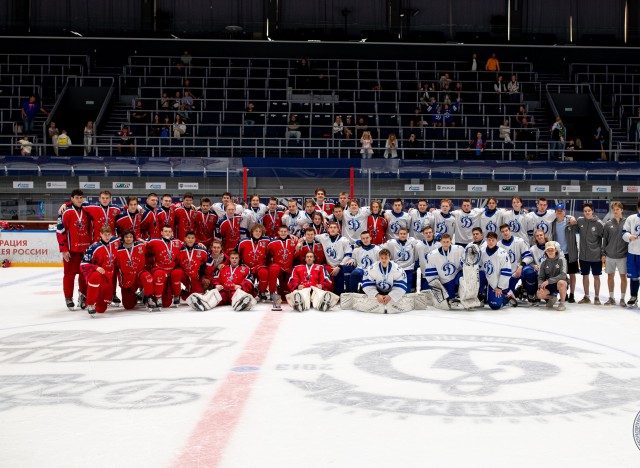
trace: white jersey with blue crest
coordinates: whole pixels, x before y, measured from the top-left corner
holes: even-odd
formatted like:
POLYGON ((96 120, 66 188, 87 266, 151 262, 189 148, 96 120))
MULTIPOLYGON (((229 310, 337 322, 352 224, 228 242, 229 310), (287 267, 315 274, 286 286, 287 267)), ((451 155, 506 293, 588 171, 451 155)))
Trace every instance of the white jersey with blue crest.
POLYGON ((527 214, 522 211, 507 210, 503 212, 502 219, 504 224, 508 224, 510 228, 511 232, 514 237, 520 238, 526 242, 527 246, 530 244, 529 227, 531 221, 527 214))
POLYGON ((394 239, 398 239, 398 232, 400 228, 405 228, 410 232, 412 220, 411 217, 408 213, 403 211, 399 215, 392 210, 387 210, 385 213, 389 215, 388 220, 388 225, 386 235, 387 240, 394 239))
POLYGON ((538 214, 537 211, 528 213, 527 217, 528 219, 528 233, 529 237, 533 237, 535 231, 540 229, 544 232, 545 236, 550 237, 551 231, 551 225, 556 218, 555 210, 548 210, 543 214, 538 214))
POLYGON ((380 246, 376 245, 371 245, 367 247, 363 246, 358 247, 353 250, 352 258, 354 259, 356 268, 359 268, 363 270, 370 268, 373 264, 379 260, 379 256, 380 246))
POLYGON ((482 230, 483 235, 486 239, 486 234, 489 232, 493 232, 497 234, 499 239, 501 238, 501 235, 499 227, 503 224, 503 210, 497 208, 491 213, 486 206, 480 217, 480 226, 482 230))
POLYGON ((380 292, 384 294, 388 294, 394 302, 399 301, 408 291, 407 280, 405 272, 394 262, 389 262, 388 268, 384 268, 380 262, 375 262, 370 269, 366 270, 363 277, 362 286, 363 292, 370 297, 374 297, 380 292))
POLYGON ((399 265, 403 270, 413 269, 417 258, 415 251, 418 241, 410 236, 404 243, 397 239, 390 240, 384 244, 381 245, 381 248, 387 248, 391 253, 391 259, 399 265))
POLYGON ((434 220, 434 234, 441 234, 441 235, 446 233, 452 236, 452 239, 456 232, 456 226, 457 222, 455 217, 451 212, 445 215, 439 210, 434 210, 432 213, 434 220))
POLYGON ((479 219, 484 210, 480 208, 476 208, 467 213, 461 209, 453 211, 453 214, 456 220, 455 239, 455 244, 468 244, 472 242, 472 229, 475 227, 479 227, 479 219))
POLYGON ((508 289, 509 285, 509 281, 512 274, 511 261, 510 263, 508 253, 503 249, 498 246, 493 252, 489 252, 488 247, 484 247, 481 252, 480 268, 485 274, 489 287, 492 288, 508 289))
POLYGON ((328 233, 316 235, 315 239, 322 245, 324 251, 327 264, 332 267, 344 265, 347 260, 351 259, 352 255, 352 247, 348 239, 340 235, 336 236, 333 240, 328 233))
MULTIPOLYGON (((545 250, 545 244, 540 245, 536 243, 531 245, 529 249, 531 255, 533 260, 531 264, 534 265, 540 266, 545 259, 547 258, 545 250)), ((554 241, 559 254, 558 256, 563 259, 565 256, 561 248, 559 243, 554 241)))
POLYGON ((441 246, 440 242, 433 240, 429 242, 423 240, 415 246, 415 254, 419 262, 419 265, 422 272, 426 271, 427 265, 427 257, 430 252, 437 249, 441 246))
POLYGON ((439 279, 442 284, 446 284, 455 278, 458 273, 462 270, 462 261, 464 253, 464 248, 457 245, 451 245, 450 249, 446 252, 440 247, 430 252, 427 256, 427 263, 423 275, 427 281, 435 279, 439 279))
POLYGON ((515 273, 521 262, 528 264, 533 263, 533 257, 529 249, 528 243, 527 243, 522 239, 513 235, 509 241, 504 240, 504 239, 498 242, 498 246, 506 251, 511 264, 512 274, 515 273))
POLYGON ((424 240, 423 231, 425 227, 429 226, 433 227, 434 223, 433 215, 427 211, 424 213, 420 213, 417 209, 413 209, 409 211, 411 218, 411 223, 410 236, 420 241, 424 240))
POLYGON ((356 241, 360 240, 360 234, 367 229, 367 219, 370 214, 370 210, 367 206, 362 208, 359 208, 355 215, 348 210, 343 211, 342 235, 349 240, 352 245, 356 243, 356 241))
POLYGON ((622 234, 623 240, 629 243, 628 248, 628 253, 634 255, 640 255, 640 239, 635 241, 631 241, 631 236, 635 236, 640 238, 640 214, 636 214, 638 215, 629 216, 624 223, 623 230, 622 234))

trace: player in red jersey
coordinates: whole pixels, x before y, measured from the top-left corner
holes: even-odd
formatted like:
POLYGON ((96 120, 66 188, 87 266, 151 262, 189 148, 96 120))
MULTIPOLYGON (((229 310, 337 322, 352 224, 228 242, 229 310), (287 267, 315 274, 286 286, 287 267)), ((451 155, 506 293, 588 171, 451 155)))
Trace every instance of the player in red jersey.
POLYGON ((385 237, 388 225, 388 221, 385 219, 382 205, 380 201, 375 200, 370 203, 370 210, 371 214, 368 216, 367 223, 367 230, 371 235, 371 243, 374 245, 380 245, 386 242, 385 237))
POLYGON ((58 216, 57 233, 57 238, 64 262, 63 288, 66 304, 70 311, 74 309, 73 295, 74 285, 76 275, 80 275, 78 280, 79 290, 79 307, 84 308, 87 290, 85 277, 81 273, 80 267, 84 253, 91 243, 89 220, 87 213, 82 209, 83 203, 83 191, 76 189, 71 192, 71 206, 65 208, 62 214, 58 216))
POLYGON ((147 252, 145 243, 135 239, 135 234, 131 229, 123 232, 121 242, 116 253, 115 264, 115 272, 120 284, 122 299, 122 303, 125 309, 129 310, 134 308, 138 302, 137 293, 138 289, 142 288, 146 304, 151 310, 154 304, 153 299, 154 288, 153 283, 153 278, 150 272, 145 269, 147 252))
MULTIPOLYGON (((172 202, 172 196, 168 194, 164 194, 161 199, 161 205, 158 211, 157 221, 159 226, 160 232, 163 226, 169 226, 173 230, 175 226, 175 207, 172 202)), ((162 237, 161 232, 159 237, 162 237)))
POLYGON ((206 274, 202 279, 202 284, 205 291, 209 289, 209 287, 212 283, 213 276, 215 275, 217 271, 220 267, 229 263, 228 257, 224 253, 222 248, 222 244, 220 240, 214 240, 211 245, 209 252, 212 261, 211 265, 213 268, 210 274, 206 274))
POLYGON ((225 207, 226 216, 220 220, 218 229, 223 245, 223 250, 227 255, 236 248, 242 237, 246 235, 247 220, 247 216, 236 214, 236 205, 232 203, 228 203, 225 207))
POLYGON ((243 239, 239 242, 237 250, 240 256, 241 263, 249 267, 253 277, 258 279, 258 291, 262 300, 267 300, 267 288, 270 282, 275 286, 277 279, 270 281, 270 272, 266 265, 267 249, 270 242, 270 238, 265 236, 265 227, 261 224, 256 224, 251 229, 251 234, 249 238, 243 239))
POLYGON ((114 271, 115 258, 119 243, 119 239, 113 235, 112 230, 109 226, 103 226, 100 230, 101 240, 91 245, 87 250, 83 258, 81 265, 82 273, 86 279, 87 285, 86 304, 88 313, 92 316, 97 312, 104 313, 111 301, 113 288, 112 284, 114 271))
POLYGON ((133 231, 137 241, 142 239, 140 227, 142 222, 142 215, 138 209, 138 201, 136 197, 127 197, 127 205, 118 216, 116 219, 116 229, 119 236, 122 236, 124 232, 129 230, 133 231))
POLYGON ((210 276, 214 273, 215 269, 213 262, 206 248, 196 244, 196 234, 192 231, 188 231, 185 235, 185 243, 178 253, 178 265, 183 272, 182 277, 182 283, 187 287, 186 291, 183 291, 182 298, 186 300, 189 295, 193 293, 203 293, 202 277, 210 276))
POLYGON ((200 200, 200 209, 197 211, 195 223, 195 229, 197 242, 206 246, 207 250, 210 247, 212 242, 215 238, 215 232, 218 221, 218 216, 211 209, 211 200, 205 197, 200 200))
POLYGON ((306 252, 313 252, 315 256, 315 263, 320 264, 325 264, 325 259, 324 250, 321 243, 315 240, 316 230, 312 227, 308 227, 304 233, 304 238, 299 240, 296 246, 296 263, 301 265, 305 263, 306 252))
POLYGON ((316 201, 315 210, 323 213, 323 217, 328 217, 333 214, 333 208, 335 204, 325 200, 326 196, 326 190, 323 188, 317 188, 315 191, 315 195, 316 201))
POLYGON ((146 200, 146 204, 143 208, 140 229, 141 235, 143 239, 157 238, 161 237, 160 231, 161 227, 158 221, 158 195, 154 193, 148 193, 146 200))
MULTIPOLYGON (((90 230, 92 243, 98 242, 101 238, 100 231, 101 227, 107 225, 115 232, 115 221, 117 217, 122 211, 119 207, 112 204, 112 197, 111 192, 105 190, 99 193, 99 199, 98 203, 94 204, 83 203, 83 209, 88 215, 90 222, 90 230)), ((66 208, 71 206, 71 202, 66 202, 59 209, 58 214, 61 214, 66 208)))
POLYGON ((268 266, 270 283, 269 288, 273 295, 276 290, 276 280, 279 284, 278 290, 280 297, 284 297, 285 293, 288 289, 287 282, 293 268, 293 264, 295 257, 295 251, 297 240, 289 235, 289 228, 283 224, 278 231, 278 238, 270 242, 267 250, 267 254, 270 261, 268 266))
POLYGON ((278 237, 278 229, 282 224, 282 218, 285 212, 279 208, 276 197, 271 197, 269 201, 267 212, 263 216, 262 220, 266 230, 266 235, 272 239, 278 237))
POLYGON ((184 242, 185 238, 186 232, 191 231, 195 231, 196 225, 197 211, 193 205, 193 194, 188 192, 184 196, 181 206, 175 208, 175 215, 174 213, 175 225, 174 230, 176 238, 184 242))
POLYGON ((176 239, 172 239, 173 231, 169 226, 163 226, 161 232, 162 238, 152 239, 147 242, 147 254, 154 257, 151 271, 154 281, 154 303, 150 304, 155 308, 164 307, 168 307, 173 303, 177 307, 180 302, 182 270, 177 267, 177 261, 179 252, 183 245, 182 241, 176 239))
POLYGON ((336 304, 339 300, 338 296, 327 290, 331 288, 332 283, 326 271, 322 266, 315 263, 315 256, 312 251, 308 251, 305 256, 305 263, 294 267, 293 271, 288 283, 291 293, 287 295, 287 302, 296 310, 301 312, 310 308, 311 304, 319 310, 324 311, 328 310, 331 306, 336 304))

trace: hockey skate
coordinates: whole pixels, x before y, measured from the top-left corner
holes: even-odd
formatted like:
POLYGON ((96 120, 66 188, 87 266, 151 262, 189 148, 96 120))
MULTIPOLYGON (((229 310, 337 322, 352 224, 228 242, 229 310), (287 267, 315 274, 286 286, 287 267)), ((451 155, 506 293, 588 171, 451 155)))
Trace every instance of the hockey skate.
POLYGON ((178 295, 173 297, 173 301, 172 305, 177 308, 178 308, 181 300, 181 297, 178 295))
POLYGON ((67 308, 71 311, 75 310, 75 304, 72 298, 65 298, 67 308))
POLYGON ((637 305, 637 297, 635 296, 631 296, 629 300, 627 301, 627 305, 630 307, 636 307, 637 305))
POLYGON ((79 292, 78 301, 78 305, 80 309, 85 309, 86 307, 86 297, 84 294, 80 293, 79 292))
POLYGON ((119 297, 115 294, 114 294, 112 298, 111 304, 115 306, 119 306, 121 303, 121 301, 119 297))
POLYGON ((294 305, 294 309, 299 312, 303 312, 305 310, 304 306, 304 302, 300 293, 299 292, 295 292, 293 297, 294 305))
POLYGON ((88 308, 86 309, 91 318, 95 318, 96 311, 94 305, 90 305, 86 307, 88 308))
POLYGON ((323 295, 321 304, 319 305, 318 309, 323 312, 327 311, 330 308, 331 304, 331 295, 329 292, 325 292, 323 295))
POLYGON ((281 306, 282 300, 280 295, 276 293, 271 294, 272 303, 273 303, 272 307, 272 311, 282 311, 282 307, 281 306))
POLYGON ((236 303, 234 307, 233 307, 235 311, 243 311, 248 309, 250 305, 251 301, 251 297, 248 295, 243 297, 236 303))
POLYGON ((147 310, 150 312, 160 311, 160 306, 158 302, 156 300, 155 296, 151 295, 150 295, 145 298, 147 310))

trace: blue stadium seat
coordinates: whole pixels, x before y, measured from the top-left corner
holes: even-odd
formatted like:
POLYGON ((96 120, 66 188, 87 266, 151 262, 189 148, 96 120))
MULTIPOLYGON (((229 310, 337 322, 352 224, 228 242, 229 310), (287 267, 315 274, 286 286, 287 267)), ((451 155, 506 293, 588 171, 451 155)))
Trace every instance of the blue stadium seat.
POLYGON ((142 160, 139 166, 140 175, 144 177, 172 177, 173 175, 172 166, 168 158, 150 158, 148 159, 142 160))

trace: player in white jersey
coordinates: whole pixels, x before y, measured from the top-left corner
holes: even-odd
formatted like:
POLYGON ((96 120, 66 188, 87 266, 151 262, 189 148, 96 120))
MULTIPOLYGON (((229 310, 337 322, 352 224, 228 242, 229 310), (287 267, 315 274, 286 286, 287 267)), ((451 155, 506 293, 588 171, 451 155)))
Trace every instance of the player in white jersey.
POLYGON ((260 202, 260 198, 258 194, 253 194, 250 200, 249 207, 244 211, 248 211, 253 217, 252 224, 262 224, 262 219, 264 215, 268 210, 268 206, 260 202))
POLYGON ((385 211, 385 217, 388 222, 386 237, 387 240, 398 238, 398 232, 400 228, 410 229, 412 220, 410 215, 407 212, 403 211, 403 202, 400 198, 393 201, 392 210, 385 211))
POLYGON ((483 232, 481 228, 479 227, 474 227, 472 230, 472 241, 471 243, 475 244, 481 251, 486 245, 486 244, 483 232))
POLYGON ((410 290, 415 286, 414 282, 415 276, 415 266, 417 259, 415 248, 418 244, 418 240, 408 236, 409 229, 403 227, 398 230, 398 239, 391 239, 380 247, 388 249, 391 253, 391 258, 400 268, 404 270, 407 277, 407 283, 410 290))
POLYGON ((433 226, 433 217, 428 210, 428 203, 426 199, 418 200, 417 209, 410 209, 409 212, 411 219, 410 236, 420 241, 424 240, 423 235, 423 231, 426 226, 433 226))
POLYGON ((360 234, 367 229, 367 221, 370 211, 368 207, 360 207, 359 202, 354 199, 349 201, 349 209, 343 212, 344 221, 342 227, 342 235, 349 240, 349 241, 353 246, 360 238, 360 234))
POLYGON ((288 202, 288 209, 282 217, 281 221, 283 225, 288 227, 290 235, 297 237, 302 237, 302 230, 312 223, 311 219, 306 212, 298 210, 297 201, 291 198, 288 202))
POLYGON ((627 267, 627 277, 630 281, 630 298, 626 304, 633 306, 637 304, 637 300, 640 282, 640 200, 637 206, 638 210, 638 214, 627 218, 623 227, 622 236, 624 241, 628 242, 627 267))
POLYGON ((447 199, 442 199, 440 203, 440 209, 432 211, 431 213, 434 219, 434 232, 436 236, 438 235, 449 234, 453 238, 456 233, 456 219, 450 211, 451 209, 451 200, 447 199))
POLYGON ((528 232, 529 230, 530 218, 528 218, 528 213, 525 213, 522 209, 522 199, 518 196, 514 196, 512 199, 512 210, 504 211, 502 214, 502 218, 503 224, 508 224, 512 235, 524 240, 528 247, 530 244, 530 236, 528 232))
MULTIPOLYGON (((529 250, 529 246, 522 238, 513 236, 510 229, 509 225, 505 223, 500 228, 502 236, 502 240, 498 242, 498 246, 506 251, 510 260, 512 273, 509 284, 509 290, 515 294, 516 288, 518 283, 522 278, 523 290, 526 286, 527 282, 533 284, 537 282, 537 273, 531 265, 533 262, 533 258, 529 250)), ((533 294, 536 294, 534 289, 533 294)))
MULTIPOLYGON (((548 203, 546 198, 539 198, 536 203, 537 209, 536 211, 528 213, 527 217, 528 227, 528 235, 532 238, 535 231, 539 229, 542 230, 546 237, 551 235, 551 225, 556 218, 555 210, 547 210, 548 203)), ((532 246, 536 239, 531 239, 531 244, 532 246)))
POLYGON ((460 278, 462 275, 462 260, 464 252, 464 248, 456 245, 452 245, 452 240, 450 234, 443 234, 440 241, 441 247, 430 252, 427 256, 427 264, 423 274, 427 284, 425 289, 440 289, 446 291, 448 297, 451 298, 455 297, 460 278))
POLYGON ((472 229, 479 226, 479 219, 484 210, 481 208, 472 208, 471 200, 466 199, 462 201, 461 208, 452 212, 452 213, 456 220, 455 237, 455 244, 465 247, 468 244, 472 242, 472 229))
POLYGON ((509 290, 509 283, 512 272, 511 263, 507 252, 498 246, 498 235, 494 232, 489 232, 486 236, 486 247, 481 251, 480 270, 480 293, 486 297, 486 301, 492 310, 497 310, 507 304, 512 296, 509 290))
POLYGON ((382 249, 379 254, 380 260, 372 265, 365 273, 362 285, 364 294, 353 295, 353 305, 355 309, 363 312, 386 313, 394 313, 410 311, 414 307, 412 298, 407 294, 408 288, 405 273, 398 265, 390 260, 390 252, 386 249, 382 249))
MULTIPOLYGON (((223 218, 226 214, 225 207, 227 204, 232 202, 232 195, 228 192, 224 192, 222 196, 222 202, 215 203, 211 205, 211 209, 215 212, 219 219, 223 218)), ((239 214, 243 213, 244 209, 241 205, 236 205, 236 213, 239 214)))
POLYGON ((503 210, 497 208, 497 199, 494 197, 489 197, 486 205, 480 217, 480 226, 485 236, 490 232, 495 232, 500 238, 500 227, 503 223, 503 210))
POLYGON ((355 268, 351 273, 349 279, 349 287, 346 289, 350 292, 358 292, 358 286, 362 281, 362 279, 366 270, 379 260, 379 253, 381 249, 381 246, 372 244, 371 234, 367 231, 363 231, 360 235, 360 246, 353 249, 352 257, 355 264, 355 268))
POLYGON ((423 241, 419 243, 415 246, 415 254, 418 261, 421 273, 421 289, 426 289, 426 281, 423 274, 427 267, 427 255, 432 251, 437 249, 441 246, 440 242, 434 239, 433 228, 430 226, 426 226, 423 230, 423 241))
POLYGON ((352 247, 348 239, 340 235, 340 230, 339 225, 335 222, 330 222, 328 229, 328 233, 317 235, 316 240, 321 243, 325 253, 325 257, 327 264, 325 267, 333 282, 333 292, 339 295, 344 292, 345 286, 345 273, 349 273, 354 269, 352 255, 352 247))

